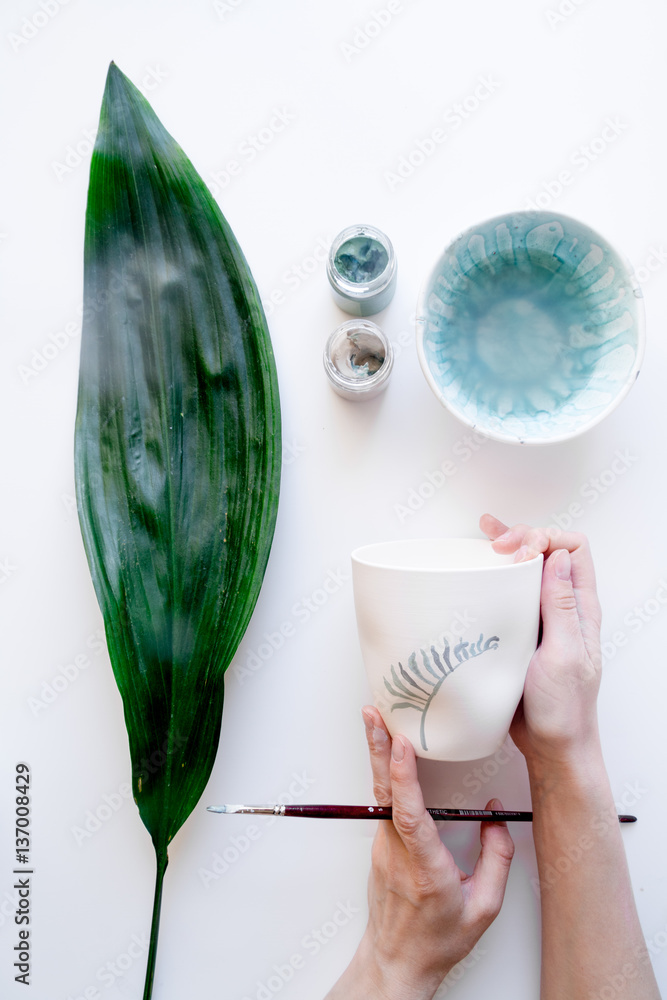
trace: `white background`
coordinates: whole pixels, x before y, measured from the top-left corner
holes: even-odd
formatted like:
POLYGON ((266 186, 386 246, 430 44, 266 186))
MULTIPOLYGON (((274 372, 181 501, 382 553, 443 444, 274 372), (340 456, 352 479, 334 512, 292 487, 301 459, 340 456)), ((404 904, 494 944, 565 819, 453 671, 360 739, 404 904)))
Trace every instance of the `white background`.
MULTIPOLYGON (((92 132, 96 127, 108 63, 112 58, 139 87, 214 191, 250 262, 268 312, 281 386, 285 455, 279 518, 270 563, 256 612, 229 673, 220 749, 209 787, 169 852, 154 1000, 322 997, 346 965, 365 926, 365 893, 372 825, 212 816, 205 804, 229 801, 369 802, 372 789, 360 711, 367 695, 354 620, 348 553, 358 544, 398 536, 476 535, 479 515, 488 509, 506 520, 550 524, 576 503, 574 526, 590 535, 598 572, 608 656, 599 705, 606 758, 617 803, 641 820, 623 831, 643 930, 652 947, 658 981, 667 986, 667 872, 665 860, 665 609, 665 515, 666 251, 663 41, 667 27, 661 0, 593 0, 534 2, 405 0, 375 3, 240 0, 230 3, 122 0, 19 0, 2 12, 2 280, 0 600, 2 627, 0 806, 0 977, 2 997, 43 1000, 140 998, 154 876, 153 849, 133 803, 121 797, 130 769, 120 699, 97 636, 101 624, 74 512, 72 447, 78 363, 84 217, 92 132), (528 450, 495 442, 469 448, 464 429, 432 396, 417 364, 412 318, 420 285, 447 241, 476 221, 525 206, 542 193, 541 205, 576 216, 606 236, 637 267, 646 299, 648 346, 640 381, 617 410, 594 430, 570 443, 528 450), (368 404, 349 403, 335 396, 324 379, 320 355, 327 335, 346 318, 332 303, 318 251, 342 228, 358 221, 377 225, 393 239, 399 262, 398 294, 378 321, 400 350, 388 392, 368 404), (13 778, 16 761, 28 761, 33 775, 32 987, 13 983, 13 778), (413 512, 402 512, 432 471, 449 458, 457 473, 413 512), (447 136, 401 183, 391 177, 418 147, 439 127, 447 136), (249 160, 247 139, 276 124, 276 108, 289 121, 249 160), (291 622, 295 633, 274 651, 265 639, 291 622), (332 594, 307 616, 304 601, 321 601, 325 579, 332 594), (241 166, 227 184, 223 172, 231 159, 241 166)), ((514 825, 517 848, 503 910, 460 980, 441 989, 462 1000, 485 995, 530 1000, 538 996, 539 926, 531 829, 514 825)), ((431 804, 444 804, 456 790, 478 807, 497 793, 511 809, 530 806, 523 762, 518 754, 502 766, 488 761, 482 788, 470 765, 427 764, 421 771, 431 804)), ((442 834, 461 865, 470 869, 476 856, 478 828, 462 824, 442 834)))

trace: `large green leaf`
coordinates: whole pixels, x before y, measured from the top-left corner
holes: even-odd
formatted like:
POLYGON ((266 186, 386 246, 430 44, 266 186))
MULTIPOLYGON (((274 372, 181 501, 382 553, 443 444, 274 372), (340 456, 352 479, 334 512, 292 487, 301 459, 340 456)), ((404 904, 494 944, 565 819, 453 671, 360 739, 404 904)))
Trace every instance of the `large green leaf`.
POLYGON ((280 467, 280 417, 276 372, 266 322, 247 263, 229 227, 201 178, 137 89, 112 62, 109 69, 91 167, 85 230, 83 331, 75 444, 76 485, 80 523, 92 578, 104 618, 109 654, 123 703, 131 756, 134 798, 156 849, 158 870, 151 950, 145 997, 150 996, 162 884, 169 843, 199 799, 210 774, 217 749, 223 704, 223 676, 245 631, 257 599, 270 550, 277 511, 280 467))

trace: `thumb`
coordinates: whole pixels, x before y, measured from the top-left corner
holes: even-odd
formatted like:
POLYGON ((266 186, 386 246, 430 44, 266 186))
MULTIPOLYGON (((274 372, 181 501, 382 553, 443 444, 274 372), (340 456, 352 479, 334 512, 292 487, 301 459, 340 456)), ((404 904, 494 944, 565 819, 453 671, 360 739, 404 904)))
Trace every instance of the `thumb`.
MULTIPOLYGON (((491 923, 500 910, 503 900, 511 863, 514 853, 514 844, 505 822, 484 822, 481 826, 480 838, 481 842, 481 851, 470 880, 476 905, 487 920, 487 926, 491 923)), ((493 799, 487 804, 486 809, 503 809, 500 799, 493 799)))
POLYGON ((419 783, 415 753, 411 743, 399 735, 392 740, 391 771, 393 825, 405 847, 416 863, 427 870, 444 851, 435 824, 425 808, 422 790, 419 783))
POLYGON ((554 551, 544 565, 541 594, 541 612, 543 625, 542 646, 545 655, 553 654, 561 658, 568 654, 575 655, 580 654, 582 643, 582 631, 576 597, 571 577, 571 560, 569 551, 564 548, 554 551))

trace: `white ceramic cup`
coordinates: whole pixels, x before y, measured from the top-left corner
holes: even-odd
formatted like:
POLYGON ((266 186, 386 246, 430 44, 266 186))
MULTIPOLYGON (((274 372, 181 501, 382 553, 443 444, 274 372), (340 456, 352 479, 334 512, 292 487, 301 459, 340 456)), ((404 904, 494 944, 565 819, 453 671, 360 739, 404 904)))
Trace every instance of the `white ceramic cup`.
POLYGON ((353 589, 360 645, 374 701, 392 736, 399 733, 410 739, 418 756, 447 761, 472 760, 491 755, 503 744, 522 694, 527 668, 537 645, 543 556, 515 564, 512 555, 497 554, 488 540, 439 538, 390 541, 357 548, 352 554, 353 589))

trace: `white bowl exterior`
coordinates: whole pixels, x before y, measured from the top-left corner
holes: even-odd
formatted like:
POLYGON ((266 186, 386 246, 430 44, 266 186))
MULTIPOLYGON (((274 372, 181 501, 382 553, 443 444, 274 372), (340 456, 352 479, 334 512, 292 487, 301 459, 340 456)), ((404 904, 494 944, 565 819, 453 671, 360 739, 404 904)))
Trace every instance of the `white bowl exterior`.
POLYGON ((370 564, 369 548, 353 552, 352 563, 354 598, 360 644, 373 698, 392 736, 400 733, 411 741, 418 756, 450 761, 479 759, 495 752, 503 743, 522 693, 527 669, 537 644, 542 557, 518 564, 511 563, 512 556, 498 556, 484 540, 439 540, 401 543, 403 568, 370 564), (460 566, 462 546, 470 546, 472 568, 448 568, 447 541, 460 555, 453 563, 460 566), (423 568, 425 544, 441 568, 423 568), (412 543, 417 569, 406 568, 412 543), (486 550, 487 567, 480 566, 480 552, 486 550), (420 705, 427 697, 431 698, 425 711, 420 705))

